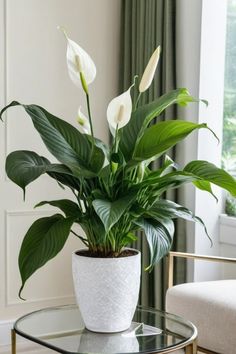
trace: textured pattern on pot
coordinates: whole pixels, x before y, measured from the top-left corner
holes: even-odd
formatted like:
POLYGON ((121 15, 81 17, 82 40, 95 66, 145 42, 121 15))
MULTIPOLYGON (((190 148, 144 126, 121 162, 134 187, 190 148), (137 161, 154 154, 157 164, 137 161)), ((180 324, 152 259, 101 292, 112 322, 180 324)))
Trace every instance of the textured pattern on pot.
POLYGON ((140 270, 141 266, 140 257, 140 252, 137 251, 135 255, 117 258, 98 258, 88 257, 74 253, 72 256, 72 263, 73 277, 77 303, 81 312, 86 328, 92 331, 99 332, 116 332, 123 331, 129 328, 137 305, 140 285, 140 270))

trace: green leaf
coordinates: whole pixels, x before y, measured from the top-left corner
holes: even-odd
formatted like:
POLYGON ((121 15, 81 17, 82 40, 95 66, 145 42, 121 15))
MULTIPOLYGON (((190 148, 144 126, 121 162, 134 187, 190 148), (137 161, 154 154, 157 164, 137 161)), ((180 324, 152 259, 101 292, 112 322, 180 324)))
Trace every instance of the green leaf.
MULTIPOLYGON (((108 160, 109 158, 110 151, 108 146, 101 140, 99 139, 94 137, 95 145, 102 150, 106 159, 108 160)), ((88 134, 86 134, 87 139, 92 143, 92 136, 88 134)))
POLYGON ((77 204, 74 202, 70 200, 66 199, 62 199, 60 200, 46 201, 42 201, 36 205, 35 204, 35 208, 38 207, 48 204, 55 207, 59 208, 65 215, 67 218, 72 217, 75 219, 79 219, 81 216, 82 215, 80 210, 77 204))
POLYGON ((236 196, 236 181, 232 176, 222 169, 221 169, 217 167, 213 164, 206 161, 199 160, 197 161, 193 161, 186 165, 184 169, 184 171, 185 171, 201 178, 202 179, 219 186, 220 187, 226 190, 232 194, 234 196, 236 196))
POLYGON ((9 105, 5 106, 0 112, 0 118, 2 121, 2 116, 5 111, 10 107, 18 106, 19 104, 20 103, 16 101, 12 101, 9 105))
POLYGON ((47 174, 52 178, 56 180, 61 187, 61 183, 62 184, 72 189, 79 190, 80 190, 80 182, 78 178, 69 174, 58 172, 53 172, 47 172, 47 174))
POLYGON ((168 253, 171 247, 173 239, 174 231, 174 225, 172 220, 168 219, 162 219, 162 222, 157 221, 152 219, 145 219, 143 218, 136 221, 135 224, 139 226, 144 230, 148 243, 150 251, 150 265, 145 270, 152 270, 153 266, 168 253))
POLYGON ((133 202, 136 197, 136 194, 131 194, 112 202, 105 200, 97 199, 92 202, 94 208, 97 214, 103 223, 106 231, 107 233, 111 228, 120 218, 128 208, 132 202, 133 202))
POLYGON ((8 177, 25 191, 25 187, 30 183, 46 172, 48 167, 50 166, 50 162, 46 158, 42 157, 31 151, 16 151, 11 153, 7 156, 6 163, 6 172, 8 177))
POLYGON ((192 212, 188 209, 174 202, 167 200, 163 199, 159 199, 146 213, 150 216, 157 217, 171 218, 171 219, 179 217, 192 221, 195 217, 192 212))
POLYGON ((139 108, 133 112, 131 118, 129 122, 125 127, 121 129, 121 134, 120 147, 127 161, 131 159, 136 145, 143 134, 145 130, 152 120, 160 115, 165 109, 174 104, 186 105, 190 102, 198 102, 199 100, 192 97, 185 88, 181 88, 165 94, 154 101, 139 108))
POLYGON ((197 124, 190 122, 178 120, 173 120, 169 121, 164 121, 152 126, 146 130, 136 147, 134 152, 133 159, 137 161, 142 161, 150 158, 154 156, 159 157, 170 148, 174 146, 186 137, 192 132, 197 129, 205 128, 209 129, 205 123, 201 124, 197 124))
POLYGON ((43 174, 49 172, 58 172, 68 174, 72 172, 65 166, 57 164, 51 164, 49 160, 44 157, 40 156, 32 151, 28 151, 22 150, 20 151, 16 151, 11 153, 7 156, 6 163, 6 172, 9 178, 20 187, 22 188, 25 194, 25 187, 30 183, 36 179, 43 174))
POLYGON ((6 106, 0 113, 0 118, 6 109, 12 106, 21 105, 29 115, 31 118, 35 128, 37 130, 49 151, 62 163, 71 169, 76 176, 94 177, 99 172, 103 165, 104 161, 104 154, 102 150, 95 145, 93 155, 91 155, 92 149, 92 145, 88 138, 85 134, 81 134, 77 129, 65 121, 51 114, 41 107, 36 105, 23 105, 15 101, 13 101, 10 105, 6 106))
MULTIPOLYGON (((161 177, 159 171, 155 171, 151 173, 150 173, 141 184, 142 187, 149 186, 153 186, 155 191, 165 191, 168 189, 172 188, 176 188, 185 183, 191 182, 195 181, 199 179, 200 180, 201 178, 190 173, 183 171, 175 171, 167 174, 161 177)), ((140 188, 139 184, 138 187, 134 186, 134 188, 140 188)))
POLYGON ((127 233, 123 238, 122 236, 121 242, 121 246, 124 247, 125 247, 132 242, 138 241, 137 240, 137 236, 135 235, 131 232, 127 233))
POLYGON ((69 235, 71 227, 73 223, 73 218, 64 218, 62 215, 56 214, 52 216, 41 218, 34 222, 27 232, 22 243, 19 256, 19 266, 22 282, 19 292, 19 296, 21 297, 21 293, 28 278, 36 271, 51 259, 55 257, 62 249, 69 235))
POLYGON ((150 217, 159 218, 168 218, 172 219, 177 218, 181 218, 189 221, 196 222, 197 222, 202 225, 204 229, 204 230, 212 245, 212 241, 208 233, 205 225, 201 218, 194 215, 189 209, 169 200, 161 199, 160 198, 146 213, 146 215, 150 217))
POLYGON ((203 191, 207 191, 209 193, 215 198, 216 202, 218 202, 218 199, 214 194, 212 190, 211 183, 207 181, 203 180, 199 180, 192 183, 199 189, 203 191))
POLYGON ((164 163, 162 167, 160 169, 161 174, 159 175, 164 176, 162 175, 167 174, 167 170, 168 172, 170 168, 177 169, 179 168, 178 164, 173 161, 167 154, 165 157, 164 163))
MULTIPOLYGON (((161 177, 167 174, 171 169, 175 169, 175 170, 179 168, 178 164, 173 161, 167 154, 165 157, 165 159, 163 165, 161 167, 154 171, 149 173, 148 177, 150 178, 154 178, 161 177)), ((145 160, 144 164, 145 162, 149 160, 145 160)))

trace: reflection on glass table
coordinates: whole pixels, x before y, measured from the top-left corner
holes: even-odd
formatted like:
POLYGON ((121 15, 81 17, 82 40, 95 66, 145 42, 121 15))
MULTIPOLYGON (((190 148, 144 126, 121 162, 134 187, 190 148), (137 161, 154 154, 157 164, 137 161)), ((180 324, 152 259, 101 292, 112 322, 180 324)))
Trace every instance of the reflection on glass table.
POLYGON ((89 331, 85 328, 83 321, 78 308, 76 305, 69 305, 51 308, 47 308, 32 313, 22 317, 16 321, 12 333, 12 353, 16 354, 15 333, 43 346, 54 350, 59 353, 82 354, 88 353, 93 354, 144 353, 170 353, 185 347, 185 353, 196 353, 196 342, 197 332, 195 327, 189 322, 177 316, 149 308, 138 307, 135 314, 131 327, 126 331, 117 333, 102 334, 89 331))

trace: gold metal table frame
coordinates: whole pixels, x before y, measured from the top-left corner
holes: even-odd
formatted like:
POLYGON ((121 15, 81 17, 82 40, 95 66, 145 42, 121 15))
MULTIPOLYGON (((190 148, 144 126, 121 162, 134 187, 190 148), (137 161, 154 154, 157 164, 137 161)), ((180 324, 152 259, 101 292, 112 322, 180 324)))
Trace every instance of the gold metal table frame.
MULTIPOLYGON (((151 354, 164 353, 173 353, 178 351, 182 349, 184 350, 185 354, 197 354, 197 330, 195 326, 191 324, 192 326, 193 332, 191 337, 182 343, 175 344, 173 347, 169 348, 163 348, 159 350, 156 352, 152 351, 151 354)), ((42 346, 43 347, 50 349, 56 352, 63 353, 68 353, 64 350, 63 352, 63 349, 59 350, 47 343, 45 345, 36 338, 35 338, 31 335, 25 335, 17 330, 18 329, 14 327, 11 331, 11 353, 13 354, 17 354, 17 345, 16 341, 17 337, 16 335, 20 335, 20 336, 25 338, 30 341, 42 346)), ((63 333, 58 334, 60 335, 55 334, 51 335, 46 335, 40 336, 40 339, 52 339, 60 337, 64 336, 63 335, 63 333)), ((74 331, 70 333, 72 335, 77 333, 77 331, 74 331)), ((147 352, 141 351, 140 350, 140 354, 143 353, 149 354, 147 352)), ((21 318, 26 317, 29 315, 26 315, 21 318)), ((68 332, 66 332, 65 335, 68 335, 68 332)), ((146 307, 142 307, 143 310, 146 307)), ((134 354, 138 354, 139 353, 132 353, 134 354)))

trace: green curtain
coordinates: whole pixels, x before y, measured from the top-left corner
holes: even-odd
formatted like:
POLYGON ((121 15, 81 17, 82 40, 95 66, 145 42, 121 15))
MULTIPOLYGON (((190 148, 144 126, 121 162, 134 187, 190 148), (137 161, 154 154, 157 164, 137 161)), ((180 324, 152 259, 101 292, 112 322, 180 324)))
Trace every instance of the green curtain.
MULTIPOLYGON (((121 25, 121 39, 120 92, 126 90, 131 84, 135 75, 141 76, 152 53, 158 45, 161 45, 162 52, 157 71, 153 82, 149 90, 143 94, 140 100, 141 104, 147 103, 170 90, 176 88, 176 60, 175 49, 176 43, 175 28, 176 6, 176 0, 122 0, 121 25)), ((164 305, 166 285, 166 272, 164 259, 157 265, 152 273, 147 273, 143 271, 144 267, 148 264, 149 256, 148 245, 141 232, 135 246, 142 251, 142 276, 140 296, 140 304, 148 306, 152 306, 163 309, 164 305)), ((173 249, 185 250, 185 229, 184 224, 178 221, 176 225, 175 239, 173 249)), ((184 281, 185 275, 185 264, 176 264, 176 282, 180 282, 184 281)), ((175 119, 177 115, 177 106, 168 109, 161 117, 162 120, 175 119)), ((176 191, 169 194, 166 197, 173 200, 178 201, 178 195, 176 191)), ((178 151, 174 150, 171 153, 174 160, 178 151)))

